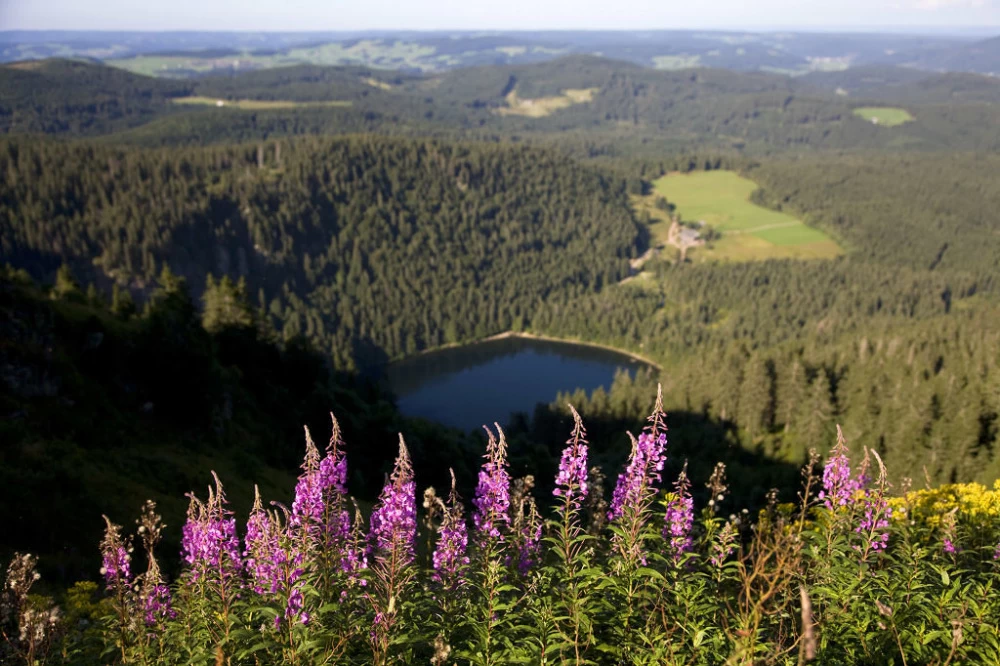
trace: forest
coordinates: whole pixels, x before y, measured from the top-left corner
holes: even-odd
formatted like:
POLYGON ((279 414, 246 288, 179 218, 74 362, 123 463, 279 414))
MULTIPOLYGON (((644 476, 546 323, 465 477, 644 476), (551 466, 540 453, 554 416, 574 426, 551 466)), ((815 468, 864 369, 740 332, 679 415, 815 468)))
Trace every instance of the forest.
POLYGON ((54 610, 99 628, 55 622, 35 639, 6 640, 0 656, 65 663, 314 663, 318 649, 347 663, 442 663, 556 663, 802 663, 809 648, 821 650, 821 663, 989 663, 997 658, 995 532, 1000 453, 1000 185, 1000 126, 995 79, 974 74, 920 74, 882 66, 801 76, 705 69, 663 71, 586 54, 537 63, 452 69, 428 74, 310 65, 172 80, 77 61, 53 60, 0 65, 0 504, 0 563, 9 564, 2 631, 54 610), (386 364, 428 350, 519 331, 610 346, 651 359, 662 371, 618 374, 608 389, 567 391, 484 432, 466 433, 400 414, 385 380, 386 364), (835 259, 692 262, 655 242, 639 202, 664 175, 721 168, 755 182, 751 203, 789 214, 833 238, 845 253, 835 259), (899 104, 914 120, 889 128, 856 117, 854 108, 899 104), (233 109, 240 101, 284 102, 286 108, 233 109), (175 100, 195 97, 232 103, 199 108, 175 100), (268 558, 302 567, 260 568, 268 558))
POLYGON ((182 80, 156 79, 101 65, 55 60, 0 65, 0 132, 106 137, 107 141, 151 146, 238 142, 304 135, 373 132, 382 134, 494 141, 591 142, 621 155, 661 157, 670 152, 710 149, 758 154, 810 150, 996 150, 1000 143, 996 81, 987 75, 967 74, 926 78, 888 87, 892 95, 860 89, 848 99, 836 93, 840 83, 854 87, 851 81, 712 69, 661 71, 590 55, 576 55, 534 64, 462 68, 431 75, 394 75, 360 67, 322 67, 307 65, 182 80), (304 107, 280 110, 190 107, 172 101, 192 95, 224 100, 343 101, 351 106, 334 110, 304 107), (916 120, 889 132, 853 115, 851 109, 886 100, 905 104, 916 120), (510 94, 538 103, 569 90, 593 90, 591 100, 532 117, 511 112, 510 94))

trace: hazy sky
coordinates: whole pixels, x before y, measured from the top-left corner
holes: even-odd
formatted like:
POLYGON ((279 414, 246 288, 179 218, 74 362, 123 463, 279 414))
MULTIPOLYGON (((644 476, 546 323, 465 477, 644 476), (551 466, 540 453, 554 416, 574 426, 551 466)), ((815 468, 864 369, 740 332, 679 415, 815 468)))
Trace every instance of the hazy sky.
POLYGON ((428 0, 0 0, 0 30, 23 29, 185 30, 263 30, 274 31, 394 29, 645 29, 668 28, 748 28, 761 27, 862 29, 880 26, 906 26, 940 28, 947 26, 1000 26, 1000 0, 701 0, 428 0))

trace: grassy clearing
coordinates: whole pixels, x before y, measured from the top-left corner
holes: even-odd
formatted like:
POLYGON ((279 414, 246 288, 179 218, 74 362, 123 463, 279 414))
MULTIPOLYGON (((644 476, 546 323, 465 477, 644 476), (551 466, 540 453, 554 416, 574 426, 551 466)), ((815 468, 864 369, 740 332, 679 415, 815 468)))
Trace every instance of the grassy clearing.
POLYGON ((276 100, 220 100, 214 98, 197 96, 173 98, 173 103, 178 104, 201 106, 220 106, 220 101, 223 108, 235 108, 247 110, 273 110, 295 108, 322 107, 348 107, 352 106, 352 101, 315 101, 303 102, 276 100))
POLYGON ((652 57, 653 66, 655 69, 668 70, 674 70, 698 67, 701 63, 701 55, 660 55, 652 57))
POLYGON ((776 258, 830 258, 843 253, 839 245, 822 232, 806 225, 791 215, 761 207, 749 201, 749 196, 757 187, 756 183, 729 171, 711 171, 688 174, 673 173, 654 181, 654 194, 636 200, 637 209, 649 212, 652 222, 649 229, 658 242, 665 244, 670 223, 669 215, 652 205, 660 195, 676 206, 676 212, 685 221, 700 221, 722 232, 722 238, 705 247, 693 248, 687 255, 694 261, 721 260, 749 261, 776 258))
POLYGON ((381 81, 371 77, 363 78, 363 82, 373 87, 384 90, 389 91, 394 89, 393 85, 386 82, 381 81))
POLYGON ((905 109, 894 107, 860 107, 853 110, 854 115, 877 124, 888 127, 894 127, 914 120, 914 117, 905 109))
POLYGON ((559 110, 577 104, 590 102, 598 89, 594 88, 565 90, 558 96, 530 99, 519 98, 515 89, 506 96, 507 107, 498 108, 494 111, 500 115, 516 115, 536 118, 547 116, 559 110))

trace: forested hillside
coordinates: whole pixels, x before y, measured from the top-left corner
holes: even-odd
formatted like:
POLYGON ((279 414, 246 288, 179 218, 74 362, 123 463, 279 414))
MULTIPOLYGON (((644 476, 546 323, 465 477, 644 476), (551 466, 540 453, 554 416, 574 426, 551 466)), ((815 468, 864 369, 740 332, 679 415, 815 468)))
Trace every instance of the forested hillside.
MULTIPOLYGON (((988 481, 997 476, 1000 459, 996 454, 1000 409, 996 295, 1000 249, 992 175, 1000 166, 992 155, 937 154, 932 162, 901 155, 830 156, 772 160, 746 166, 744 172, 764 186, 753 198, 796 214, 840 238, 851 250, 846 258, 824 262, 780 261, 726 264, 662 265, 645 280, 617 286, 586 298, 549 301, 531 325, 548 334, 605 343, 650 355, 665 365, 664 381, 668 404, 675 409, 698 412, 731 423, 733 441, 784 460, 800 461, 812 441, 830 436, 834 422, 842 423, 857 444, 877 448, 901 474, 941 481, 976 478, 988 481)), ((619 381, 609 396, 587 402, 575 395, 572 403, 589 414, 636 419, 641 409, 614 408, 649 390, 647 385, 634 390, 619 381)), ((658 175, 662 166, 646 165, 646 173, 658 175)))
POLYGON ((706 69, 661 71, 594 56, 570 56, 546 62, 513 66, 474 67, 425 76, 380 73, 367 68, 299 66, 174 82, 128 74, 105 66, 57 61, 12 64, 0 68, 0 87, 11 92, 0 100, 1 131, 9 133, 41 132, 71 136, 104 134, 127 127, 133 130, 107 136, 108 142, 150 145, 200 144, 266 139, 283 136, 364 132, 414 136, 431 135, 494 141, 588 142, 624 156, 658 156, 669 151, 710 148, 759 154, 820 149, 949 150, 992 150, 1000 146, 1000 122, 995 79, 974 75, 923 76, 914 80, 892 73, 901 86, 847 84, 857 95, 836 95, 838 77, 799 80, 785 75, 706 69), (873 98, 904 104, 915 120, 899 127, 878 127, 851 112, 873 98), (237 102, 283 102, 287 108, 238 108, 237 102), (123 91, 115 97, 101 96, 110 80, 123 91), (320 102, 339 104, 336 108, 315 105, 320 102), (215 99, 231 103, 216 109, 215 99), (98 90, 91 98, 79 91, 98 90))
POLYGON ((64 60, 16 63, 0 67, 0 133, 38 133, 80 135, 103 134, 141 124, 173 110, 169 99, 189 93, 190 86, 186 83, 139 76, 121 70, 87 63, 64 60))
POLYGON ((163 151, 122 150, 91 145, 8 141, 0 149, 0 254, 40 279, 49 278, 64 260, 85 280, 95 280, 107 290, 114 283, 142 297, 165 265, 188 279, 197 295, 210 274, 246 278, 250 294, 285 337, 304 334, 333 357, 337 368, 353 368, 449 342, 467 340, 523 326, 546 298, 591 293, 628 275, 628 260, 644 251, 644 238, 630 211, 625 181, 579 164, 555 152, 518 148, 361 137, 336 140, 315 139, 253 146, 163 151))
MULTIPOLYGON (((47 576, 68 581, 91 575, 90 548, 102 529, 101 513, 120 520, 146 499, 155 499, 171 525, 181 524, 185 510, 184 492, 203 487, 206 466, 225 477, 233 500, 252 502, 254 484, 282 493, 293 482, 300 455, 303 425, 308 425, 318 439, 329 434, 331 410, 337 412, 342 433, 358 441, 349 481, 362 502, 373 502, 392 458, 395 433, 406 432, 415 465, 440 484, 448 480, 447 467, 454 468, 464 489, 473 487, 475 458, 465 454, 472 441, 464 434, 428 423, 403 419, 393 407, 392 396, 377 384, 354 374, 332 371, 329 359, 302 337, 281 339, 246 299, 243 286, 226 278, 213 282, 197 301, 182 278, 166 270, 152 281, 148 303, 138 306, 124 290, 116 289, 110 299, 92 286, 85 288, 63 267, 50 290, 33 285, 26 273, 0 266, 0 506, 0 557, 22 548, 44 555, 47 576)), ((179 548, 179 531, 166 538, 171 550, 179 548)))

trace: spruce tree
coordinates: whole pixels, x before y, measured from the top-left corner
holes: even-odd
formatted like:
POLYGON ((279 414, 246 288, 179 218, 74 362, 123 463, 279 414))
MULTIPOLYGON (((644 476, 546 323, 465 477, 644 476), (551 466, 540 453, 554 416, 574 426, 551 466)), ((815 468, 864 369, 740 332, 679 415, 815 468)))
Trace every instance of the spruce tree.
POLYGON ((52 293, 53 298, 79 303, 85 303, 87 299, 79 284, 75 278, 68 264, 63 263, 57 271, 55 285, 53 286, 52 293))
POLYGON ((788 371, 784 375, 778 385, 777 408, 776 420, 784 425, 785 433, 797 425, 797 417, 806 398, 809 387, 804 366, 797 357, 791 364, 788 371))
POLYGON ((751 437, 755 437, 768 431, 772 424, 774 413, 774 381, 770 362, 756 353, 748 362, 741 390, 739 405, 739 422, 747 430, 751 437))
POLYGON ((800 421, 801 425, 800 429, 807 449, 814 447, 821 451, 827 450, 832 446, 833 418, 835 414, 834 403, 830 380, 826 371, 821 368, 810 386, 808 399, 800 421))

